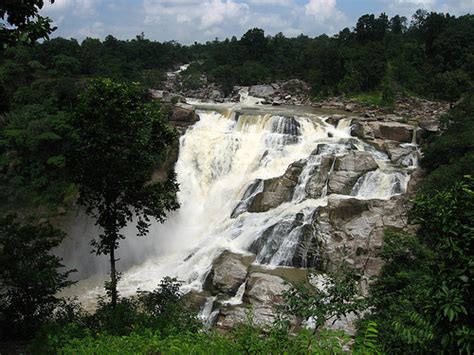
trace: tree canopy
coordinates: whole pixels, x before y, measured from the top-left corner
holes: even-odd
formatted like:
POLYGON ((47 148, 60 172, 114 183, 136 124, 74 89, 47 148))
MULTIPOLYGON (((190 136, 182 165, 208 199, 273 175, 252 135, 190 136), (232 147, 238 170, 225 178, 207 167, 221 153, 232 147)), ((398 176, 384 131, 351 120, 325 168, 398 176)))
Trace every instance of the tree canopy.
MULTIPOLYGON (((3 0, 0 4, 0 34, 0 49, 20 43, 25 44, 32 44, 41 38, 47 38, 56 28, 51 26, 51 20, 38 14, 39 10, 44 6, 44 0, 3 0)), ((55 0, 48 0, 53 4, 55 0)))

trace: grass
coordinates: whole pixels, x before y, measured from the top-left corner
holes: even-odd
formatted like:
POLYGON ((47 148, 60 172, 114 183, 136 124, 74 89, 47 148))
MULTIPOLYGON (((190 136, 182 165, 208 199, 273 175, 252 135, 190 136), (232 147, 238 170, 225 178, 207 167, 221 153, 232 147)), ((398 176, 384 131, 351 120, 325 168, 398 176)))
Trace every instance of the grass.
POLYGON ((372 106, 379 107, 383 106, 382 96, 381 92, 373 92, 369 93, 361 93, 351 96, 350 98, 354 99, 360 105, 369 107, 372 106))

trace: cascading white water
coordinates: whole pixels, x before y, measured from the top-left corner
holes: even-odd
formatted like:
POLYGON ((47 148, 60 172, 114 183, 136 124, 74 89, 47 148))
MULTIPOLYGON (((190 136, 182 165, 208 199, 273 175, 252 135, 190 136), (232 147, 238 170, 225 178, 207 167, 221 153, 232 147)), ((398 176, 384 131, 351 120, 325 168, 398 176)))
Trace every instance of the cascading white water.
MULTIPOLYGON (((213 111, 199 111, 200 120, 181 137, 179 158, 175 168, 180 186, 178 197, 182 207, 170 216, 164 225, 154 224, 149 232, 155 243, 155 255, 124 273, 118 287, 122 295, 133 294, 138 289, 153 290, 164 276, 176 277, 184 282, 183 290, 200 289, 214 259, 227 249, 239 253, 249 253, 249 249, 257 254, 257 262, 272 265, 291 265, 296 246, 310 224, 315 210, 327 203, 326 193, 317 199, 308 198, 305 187, 315 167, 320 164, 322 155, 329 154, 336 156, 343 154, 349 149, 366 150, 379 162, 382 168, 361 177, 352 194, 361 198, 388 198, 392 195, 405 191, 407 178, 397 173, 383 171, 387 158, 385 154, 350 136, 350 121, 345 121, 337 128, 327 124, 323 118, 315 115, 290 115, 271 113, 236 113, 230 109, 223 114, 213 111), (247 213, 247 207, 252 198, 263 189, 262 180, 282 176, 290 164, 297 161, 304 163, 292 200, 266 212, 256 213, 247 213), (315 149, 322 143, 326 144, 315 153, 315 149), (401 182, 393 189, 394 179, 401 182)), ((90 288, 80 294, 81 299, 94 299, 102 290, 102 285, 90 288)))
POLYGON ((402 193, 407 190, 406 189, 409 177, 405 174, 400 172, 385 172, 377 170, 379 171, 370 172, 360 178, 359 180, 353 188, 351 194, 359 198, 368 199, 389 199, 391 196, 402 193))

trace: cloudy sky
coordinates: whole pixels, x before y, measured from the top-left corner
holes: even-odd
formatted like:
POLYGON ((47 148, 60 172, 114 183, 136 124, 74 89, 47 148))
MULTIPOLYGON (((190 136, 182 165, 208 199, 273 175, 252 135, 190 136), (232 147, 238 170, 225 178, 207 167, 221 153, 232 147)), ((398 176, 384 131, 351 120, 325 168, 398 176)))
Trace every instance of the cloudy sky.
POLYGON ((255 27, 263 28, 267 34, 275 34, 281 32, 288 36, 295 36, 302 33, 312 36, 324 33, 333 34, 345 27, 350 27, 354 25, 358 17, 366 13, 377 13, 386 12, 389 16, 400 14, 410 18, 416 9, 423 8, 432 11, 440 11, 458 15, 474 12, 474 0, 56 0, 53 5, 48 4, 42 9, 42 14, 51 17, 58 28, 54 35, 81 40, 87 37, 103 38, 109 34, 121 39, 130 39, 144 31, 146 38, 163 41, 174 40, 186 44, 211 40, 215 38, 223 39, 234 35, 239 38, 247 29, 255 27))

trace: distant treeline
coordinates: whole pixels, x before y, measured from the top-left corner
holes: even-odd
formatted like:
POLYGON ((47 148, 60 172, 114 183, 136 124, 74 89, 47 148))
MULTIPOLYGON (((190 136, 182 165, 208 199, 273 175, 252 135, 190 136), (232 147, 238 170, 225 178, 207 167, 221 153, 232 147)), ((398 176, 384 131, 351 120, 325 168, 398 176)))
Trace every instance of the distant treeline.
POLYGON ((253 28, 239 39, 234 38, 184 46, 172 41, 163 43, 147 40, 143 33, 132 40, 123 41, 108 35, 104 41, 88 38, 80 43, 73 39, 54 38, 29 49, 13 49, 2 53, 0 75, 1 102, 4 110, 16 88, 38 78, 53 77, 107 77, 121 81, 139 81, 145 86, 159 86, 165 72, 180 64, 195 62, 187 71, 190 78, 206 73, 210 80, 219 83, 228 94, 234 85, 249 85, 293 78, 303 79, 311 85, 314 96, 322 96, 386 90, 390 93, 404 93, 454 101, 473 87, 474 67, 474 14, 457 17, 446 14, 418 10, 409 22, 405 17, 395 16, 390 18, 384 13, 377 17, 373 14, 361 16, 352 29, 346 28, 331 37, 324 35, 313 38, 303 35, 293 38, 287 38, 281 33, 274 36, 265 36, 263 29, 253 28))
POLYGON ((259 29, 249 30, 239 41, 234 37, 230 40, 194 46, 193 52, 197 52, 206 59, 201 69, 227 89, 236 84, 246 85, 296 77, 304 80, 311 84, 314 95, 332 95, 372 91, 388 86, 393 90, 441 99, 456 100, 462 93, 471 89, 474 75, 474 15, 468 15, 457 17, 439 13, 430 13, 418 10, 409 25, 406 18, 398 16, 389 19, 384 13, 379 16, 367 15, 361 16, 353 29, 345 28, 336 35, 331 37, 324 35, 314 38, 302 35, 295 38, 287 38, 281 33, 273 37, 265 37, 263 31, 259 29))

